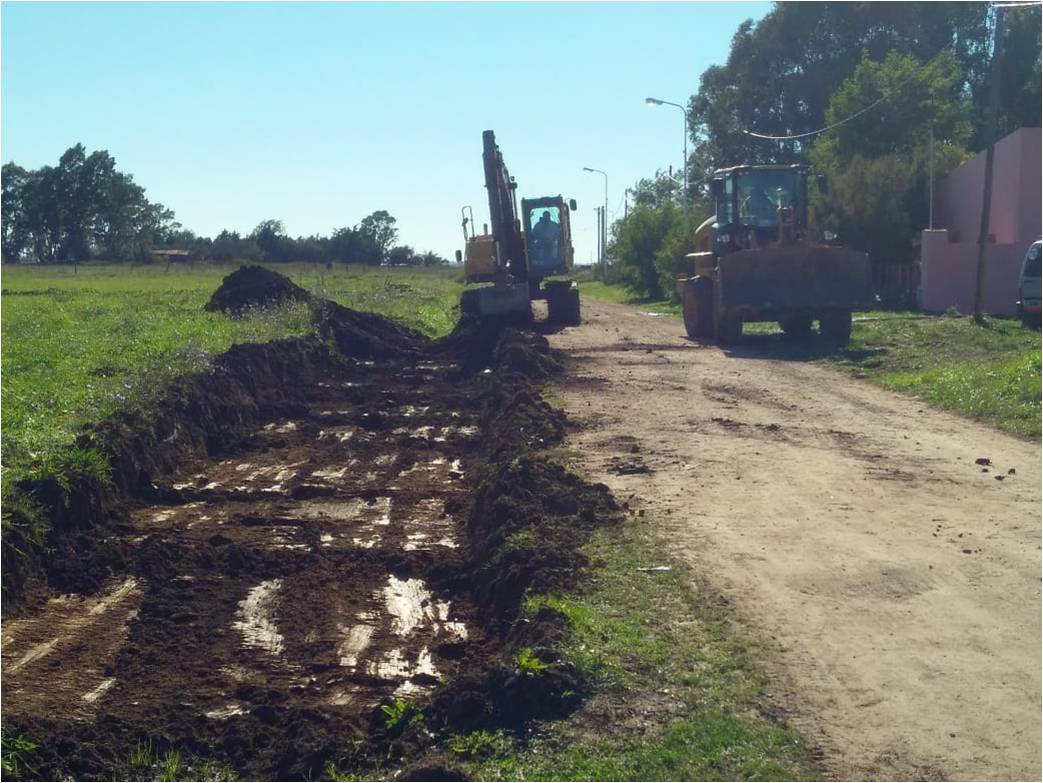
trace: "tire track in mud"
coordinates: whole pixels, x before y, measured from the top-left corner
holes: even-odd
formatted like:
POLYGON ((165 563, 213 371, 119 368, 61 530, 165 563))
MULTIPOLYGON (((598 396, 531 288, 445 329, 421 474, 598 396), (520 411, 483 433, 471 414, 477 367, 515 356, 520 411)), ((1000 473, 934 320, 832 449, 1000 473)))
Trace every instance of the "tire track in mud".
POLYGON ((436 731, 523 725, 527 719, 573 708, 584 688, 575 671, 556 657, 552 640, 562 636, 562 618, 549 614, 516 624, 524 590, 566 587, 582 577, 585 561, 576 551, 591 528, 616 518, 610 494, 530 456, 564 435, 564 420, 532 388, 557 365, 543 338, 465 323, 445 340, 431 343, 379 318, 325 303, 322 330, 331 351, 327 361, 310 359, 294 385, 293 358, 323 354, 290 342, 229 353, 215 371, 174 387, 152 416, 104 426, 128 507, 109 506, 107 515, 71 530, 68 561, 107 567, 80 580, 100 587, 36 603, 3 624, 4 729, 22 732, 42 745, 32 760, 38 777, 107 778, 127 774, 127 755, 142 741, 230 764, 241 775, 257 778, 311 778, 348 751, 361 771, 376 761, 410 763, 427 752, 436 731), (381 707, 399 699, 426 706, 428 725, 394 734, 381 707), (519 645, 535 649, 548 669, 536 684, 518 676, 512 659, 519 645))
POLYGON ((427 695, 444 677, 455 675, 465 657, 481 656, 486 637, 458 583, 466 564, 459 531, 469 492, 464 464, 477 444, 476 410, 465 407, 452 362, 400 361, 353 361, 315 386, 296 415, 275 419, 259 427, 233 455, 190 463, 156 488, 165 502, 136 506, 114 536, 125 549, 132 575, 119 577, 97 597, 80 600, 61 595, 30 619, 5 622, 3 647, 5 715, 88 720, 99 714, 136 726, 170 719, 227 723, 239 716, 265 717, 273 708, 307 710, 362 728, 382 700, 427 695))

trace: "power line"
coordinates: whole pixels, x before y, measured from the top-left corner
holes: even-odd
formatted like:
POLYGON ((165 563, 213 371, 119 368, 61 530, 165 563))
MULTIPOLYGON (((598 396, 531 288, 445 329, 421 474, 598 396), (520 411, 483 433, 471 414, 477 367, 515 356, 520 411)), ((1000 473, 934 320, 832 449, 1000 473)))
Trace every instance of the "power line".
POLYGON ((792 135, 766 135, 753 132, 747 129, 743 129, 743 133, 752 137, 769 140, 791 140, 803 138, 819 134, 840 126, 850 121, 867 112, 883 101, 890 97, 890 95, 884 95, 873 103, 854 114, 844 119, 823 128, 813 131, 805 133, 792 135))

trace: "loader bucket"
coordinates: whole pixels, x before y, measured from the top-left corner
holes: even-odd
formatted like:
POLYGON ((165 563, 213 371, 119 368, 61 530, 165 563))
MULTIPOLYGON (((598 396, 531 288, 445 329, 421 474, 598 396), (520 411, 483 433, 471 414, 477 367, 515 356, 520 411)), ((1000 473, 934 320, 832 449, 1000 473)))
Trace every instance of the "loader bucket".
POLYGON ((843 248, 795 242, 791 244, 772 246, 736 252, 720 259, 718 272, 720 304, 724 309, 744 316, 746 320, 755 320, 758 315, 770 318, 778 313, 796 310, 855 310, 867 306, 872 298, 868 258, 866 254, 843 248))

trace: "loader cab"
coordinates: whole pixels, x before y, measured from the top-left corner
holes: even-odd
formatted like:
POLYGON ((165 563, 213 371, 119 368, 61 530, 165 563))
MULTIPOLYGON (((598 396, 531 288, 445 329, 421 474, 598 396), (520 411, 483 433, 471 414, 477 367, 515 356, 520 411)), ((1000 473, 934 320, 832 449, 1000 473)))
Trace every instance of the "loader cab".
POLYGON ((573 251, 569 213, 575 202, 567 202, 560 196, 522 200, 522 216, 530 279, 538 280, 549 276, 569 273, 573 262, 573 251))
POLYGON ((716 217, 717 229, 714 244, 714 252, 717 256, 774 242, 787 235, 794 238, 805 229, 807 222, 807 165, 793 165, 739 166, 715 171, 711 190, 716 200, 716 217))

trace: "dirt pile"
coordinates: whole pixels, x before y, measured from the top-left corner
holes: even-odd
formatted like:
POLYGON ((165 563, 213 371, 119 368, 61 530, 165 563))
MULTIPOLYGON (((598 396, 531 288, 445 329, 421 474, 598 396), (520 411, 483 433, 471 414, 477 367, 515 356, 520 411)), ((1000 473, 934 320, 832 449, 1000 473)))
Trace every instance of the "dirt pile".
POLYGON ((582 679, 555 652, 565 624, 552 612, 520 618, 525 590, 559 590, 575 584, 586 562, 576 551, 594 525, 613 521, 616 507, 603 487, 590 487, 535 453, 563 437, 565 420, 541 399, 533 383, 559 368, 544 339, 464 322, 446 340, 431 342, 382 318, 319 302, 325 341, 302 340, 236 347, 218 359, 212 370, 174 383, 153 411, 114 418, 85 435, 83 441, 112 457, 112 482, 73 489, 74 502, 56 517, 57 555, 48 563, 51 589, 80 591, 79 597, 57 597, 4 621, 4 730, 22 734, 41 745, 28 761, 34 777, 142 777, 157 774, 128 760, 143 742, 158 755, 175 749, 194 770, 207 759, 257 779, 317 777, 332 763, 365 777, 389 762, 432 774, 453 772, 431 748, 451 733, 473 727, 519 726, 532 717, 559 714, 575 706, 583 691, 582 679), (516 656, 525 647, 543 666, 523 671, 516 656))
POLYGON ((308 302, 313 298, 309 292, 293 283, 283 275, 258 265, 241 267, 226 277, 205 306, 205 310, 211 312, 226 312, 233 315, 238 315, 249 308, 260 307, 294 301, 308 302))

